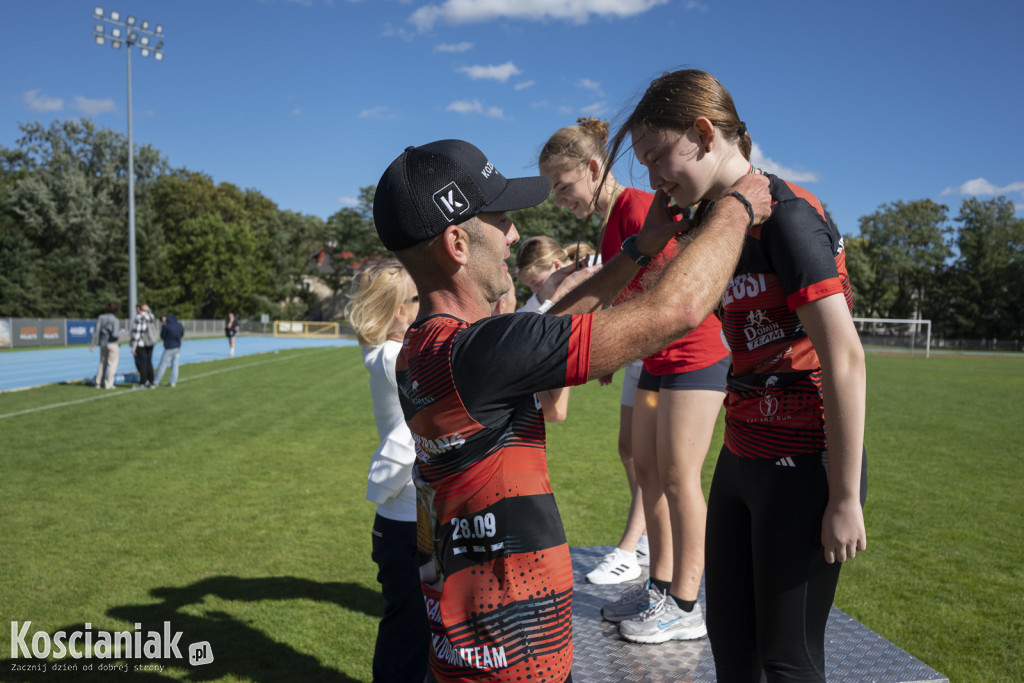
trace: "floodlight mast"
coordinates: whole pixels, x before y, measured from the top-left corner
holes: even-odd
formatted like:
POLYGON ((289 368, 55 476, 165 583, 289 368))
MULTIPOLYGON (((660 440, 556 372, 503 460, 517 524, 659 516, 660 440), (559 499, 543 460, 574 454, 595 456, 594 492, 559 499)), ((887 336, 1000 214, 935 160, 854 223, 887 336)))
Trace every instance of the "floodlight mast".
POLYGON ((163 61, 163 27, 160 23, 153 26, 147 20, 138 20, 132 15, 122 18, 118 11, 106 12, 103 7, 95 6, 92 17, 94 21, 103 22, 94 24, 94 39, 97 45, 103 45, 109 41, 112 48, 119 49, 123 43, 125 47, 127 73, 128 199, 129 257, 129 317, 130 325, 134 325, 137 301, 136 236, 135 224, 134 154, 132 124, 132 100, 131 47, 137 45, 143 57, 153 56, 155 61, 163 61), (154 46, 150 46, 151 38, 155 38, 159 41, 154 46))

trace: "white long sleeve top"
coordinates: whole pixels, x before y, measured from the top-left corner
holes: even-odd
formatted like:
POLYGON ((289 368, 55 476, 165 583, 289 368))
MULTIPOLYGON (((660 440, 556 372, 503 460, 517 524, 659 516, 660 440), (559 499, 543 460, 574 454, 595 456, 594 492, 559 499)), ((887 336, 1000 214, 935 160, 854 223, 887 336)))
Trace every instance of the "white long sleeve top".
POLYGON ((382 344, 362 347, 363 363, 369 372, 375 424, 381 443, 371 459, 368 476, 367 499, 378 504, 377 513, 383 517, 397 521, 416 522, 415 488, 412 482, 412 470, 415 459, 415 451, 411 434, 405 422, 399 401, 395 371, 396 360, 402 346, 400 342, 388 340, 382 344))

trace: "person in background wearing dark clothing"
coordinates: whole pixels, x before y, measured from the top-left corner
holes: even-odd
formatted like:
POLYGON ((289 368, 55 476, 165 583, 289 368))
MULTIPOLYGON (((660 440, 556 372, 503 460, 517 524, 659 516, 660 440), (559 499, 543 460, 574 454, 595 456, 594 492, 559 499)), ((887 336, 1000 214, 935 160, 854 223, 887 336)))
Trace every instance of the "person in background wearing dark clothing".
POLYGON ((95 380, 96 388, 114 389, 114 382, 119 360, 119 329, 120 325, 117 315, 120 311, 118 302, 109 302, 97 320, 89 346, 90 353, 94 345, 98 345, 100 349, 100 361, 95 380))
POLYGON ((150 310, 148 305, 140 302, 137 306, 137 311, 130 338, 132 352, 139 375, 139 383, 133 388, 148 388, 153 386, 154 373, 152 363, 153 346, 147 345, 146 339, 149 327, 155 323, 155 319, 150 310))
POLYGON ((229 312, 225 327, 225 333, 230 345, 230 356, 234 356, 235 350, 235 338, 239 329, 239 323, 233 312, 229 312))
POLYGON ((169 362, 170 365, 170 378, 169 385, 172 389, 177 384, 182 339, 185 333, 184 327, 174 314, 168 314, 161 317, 162 324, 160 335, 164 344, 163 352, 156 373, 153 388, 158 387, 169 362))

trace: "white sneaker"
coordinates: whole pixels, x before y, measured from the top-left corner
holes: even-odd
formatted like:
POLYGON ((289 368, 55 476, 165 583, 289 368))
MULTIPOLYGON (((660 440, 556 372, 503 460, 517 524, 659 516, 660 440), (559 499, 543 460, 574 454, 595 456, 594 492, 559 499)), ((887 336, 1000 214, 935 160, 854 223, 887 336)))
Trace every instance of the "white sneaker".
POLYGON ((684 612, 671 597, 666 594, 636 619, 622 621, 619 625, 619 631, 623 638, 631 642, 655 644, 675 640, 692 640, 704 637, 707 632, 700 605, 696 604, 691 612, 684 612))
POLYGON ((650 555, 648 537, 646 536, 641 536, 637 544, 635 552, 639 566, 650 566, 650 555))
POLYGON ((587 582, 600 585, 616 584, 636 579, 641 575, 641 569, 635 554, 615 548, 612 552, 606 555, 595 569, 586 575, 587 582))

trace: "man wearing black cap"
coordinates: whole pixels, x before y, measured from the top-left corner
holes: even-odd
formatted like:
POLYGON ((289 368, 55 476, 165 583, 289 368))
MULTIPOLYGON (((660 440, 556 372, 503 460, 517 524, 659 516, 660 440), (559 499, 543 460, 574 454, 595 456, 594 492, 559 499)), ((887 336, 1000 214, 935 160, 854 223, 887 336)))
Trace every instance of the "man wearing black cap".
POLYGON ((770 212, 767 185, 760 176, 747 176, 733 188, 750 202, 722 197, 690 246, 668 266, 651 291, 623 305, 601 311, 636 274, 686 223, 675 222, 676 211, 659 192, 643 230, 595 275, 564 298, 548 315, 490 316, 491 305, 509 288, 506 260, 519 236, 506 212, 536 205, 551 191, 546 177, 505 179, 479 149, 463 141, 445 140, 407 149, 386 170, 375 190, 374 222, 384 245, 395 252, 417 285, 420 315, 406 334, 396 371, 402 407, 417 447, 418 537, 424 563, 421 578, 432 635, 431 674, 435 680, 531 681, 557 683, 572 679, 572 572, 569 551, 547 474, 544 423, 535 392, 584 383, 658 350, 697 326, 713 308, 735 267, 747 225, 762 222, 770 212))

